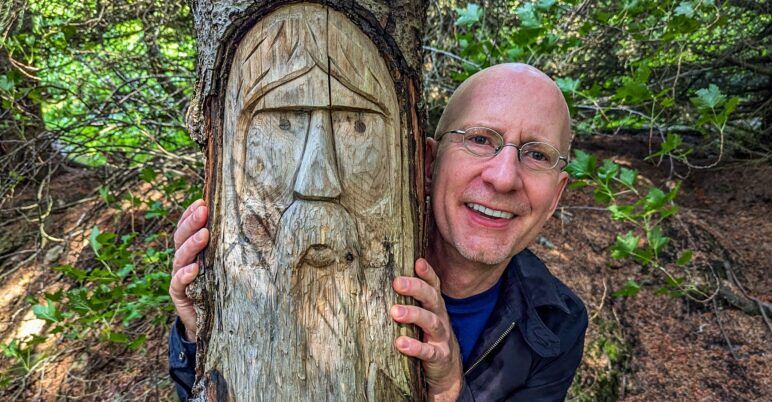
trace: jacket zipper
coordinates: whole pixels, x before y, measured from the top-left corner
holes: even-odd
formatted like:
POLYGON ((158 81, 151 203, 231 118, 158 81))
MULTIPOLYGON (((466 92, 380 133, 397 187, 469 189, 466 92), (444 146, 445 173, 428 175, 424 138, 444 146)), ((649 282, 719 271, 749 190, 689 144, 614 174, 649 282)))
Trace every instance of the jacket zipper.
POLYGON ((464 377, 475 368, 495 349, 514 328, 517 323, 513 321, 510 325, 500 336, 483 354, 471 367, 464 372, 464 377))

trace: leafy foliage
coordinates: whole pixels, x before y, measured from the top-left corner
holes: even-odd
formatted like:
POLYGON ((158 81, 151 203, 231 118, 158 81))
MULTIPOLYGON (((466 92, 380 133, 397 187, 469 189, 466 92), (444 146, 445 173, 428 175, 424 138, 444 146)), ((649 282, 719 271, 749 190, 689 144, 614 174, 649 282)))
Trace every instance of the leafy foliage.
MULTIPOLYGON (((169 234, 175 224, 170 218, 201 195, 201 164, 182 121, 191 95, 195 53, 190 10, 184 1, 159 1, 155 0, 90 2, 11 0, 12 14, 5 14, 5 3, 0 9, 0 130, 3 139, 0 143, 0 204, 11 201, 16 192, 32 191, 43 210, 37 217, 43 229, 52 207, 47 185, 62 165, 99 172, 103 184, 93 192, 102 202, 82 217, 82 225, 88 227, 88 246, 77 261, 52 268, 63 279, 57 289, 28 299, 33 314, 47 324, 39 336, 11 340, 0 346, 9 362, 0 378, 6 390, 24 386, 25 378, 48 356, 42 342, 109 342, 131 350, 142 348, 152 327, 167 325, 172 309, 168 294, 173 249, 169 234), (98 220, 102 210, 107 209, 114 220, 98 220), (143 187, 141 195, 131 192, 143 187)), ((52 242, 74 244, 79 232, 58 238, 48 235, 42 228, 36 241, 39 251, 52 242)))
MULTIPOLYGON (((560 2, 549 0, 527 1, 499 1, 462 2, 454 8, 447 4, 446 11, 455 10, 457 18, 448 29, 454 35, 433 35, 430 49, 438 48, 446 52, 429 54, 433 70, 427 77, 429 84, 443 76, 459 82, 483 68, 499 62, 523 62, 535 65, 554 77, 566 97, 575 116, 575 129, 579 134, 629 132, 643 132, 662 145, 655 157, 671 158, 683 162, 687 168, 711 167, 728 156, 768 161, 770 156, 769 100, 772 72, 768 67, 770 40, 768 31, 772 18, 768 8, 756 2, 672 1, 604 1, 589 3, 575 0, 560 2), (458 59, 445 57, 447 53, 457 55, 458 59)), ((440 109, 445 98, 438 96, 429 87, 429 99, 434 99, 433 107, 440 109)), ((451 83, 437 83, 440 88, 454 88, 451 83)))
MULTIPOLYGON (((657 291, 679 297, 690 291, 699 293, 694 284, 686 283, 684 276, 676 276, 666 267, 668 263, 680 267, 687 265, 691 259, 693 253, 689 250, 680 250, 680 256, 674 261, 666 261, 662 256, 671 240, 663 231, 663 222, 678 213, 678 207, 675 203, 681 184, 676 184, 666 190, 656 187, 645 189, 637 182, 638 172, 606 159, 599 165, 595 156, 581 150, 576 150, 574 157, 565 170, 576 180, 569 186, 573 188, 588 187, 592 188, 596 202, 606 207, 612 219, 625 222, 635 229, 623 234, 617 234, 611 249, 611 257, 615 259, 631 259, 645 268, 652 267, 664 273, 666 277, 664 285, 657 291)), ((642 287, 634 281, 630 279, 623 287, 615 292, 615 296, 634 296, 642 287)))

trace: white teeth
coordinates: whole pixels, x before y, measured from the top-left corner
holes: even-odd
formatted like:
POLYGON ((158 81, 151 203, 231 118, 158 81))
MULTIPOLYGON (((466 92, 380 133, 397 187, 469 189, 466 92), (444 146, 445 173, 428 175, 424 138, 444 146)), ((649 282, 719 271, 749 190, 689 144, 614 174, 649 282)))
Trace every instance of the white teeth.
POLYGON ((499 218, 510 219, 515 215, 509 212, 494 210, 478 204, 472 203, 465 204, 470 208, 474 210, 482 213, 491 217, 499 218))

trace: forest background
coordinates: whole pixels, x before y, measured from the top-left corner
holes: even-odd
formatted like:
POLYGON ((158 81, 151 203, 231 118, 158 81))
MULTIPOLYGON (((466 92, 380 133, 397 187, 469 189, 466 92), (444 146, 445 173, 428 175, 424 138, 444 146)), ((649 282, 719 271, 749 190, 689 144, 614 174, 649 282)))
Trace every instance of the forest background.
MULTIPOLYGON (((626 1, 475 1, 432 0, 424 40, 424 101, 430 134, 452 90, 467 76, 495 62, 516 61, 535 65, 554 78, 570 103, 576 136, 569 171, 573 182, 558 211, 533 247, 554 272, 585 299, 591 318, 584 358, 568 400, 771 400, 772 288, 768 271, 772 265, 772 182, 770 178, 772 43, 772 16, 769 2, 752 0, 626 1)), ((195 76, 196 49, 190 11, 183 0, 4 0, 0 5, 0 383, 1 400, 176 400, 168 375, 165 338, 174 312, 167 293, 173 253, 171 235, 182 209, 201 195, 203 156, 185 131, 184 120, 195 76)))

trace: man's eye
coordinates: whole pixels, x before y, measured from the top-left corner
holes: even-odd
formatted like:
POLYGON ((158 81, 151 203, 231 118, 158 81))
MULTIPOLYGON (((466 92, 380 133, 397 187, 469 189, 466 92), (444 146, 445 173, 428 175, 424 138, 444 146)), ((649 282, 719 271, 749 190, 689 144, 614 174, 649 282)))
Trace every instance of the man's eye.
POLYGON ((491 141, 487 137, 480 135, 475 135, 477 136, 472 136, 469 140, 473 143, 477 145, 490 145, 491 141))
POLYGON ((537 161, 546 161, 549 159, 547 155, 539 151, 530 151, 526 153, 526 157, 533 159, 537 161))

